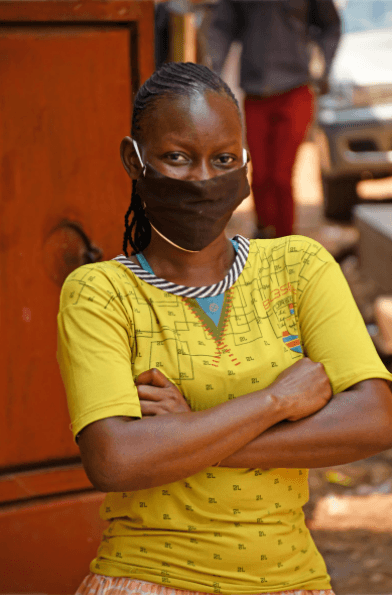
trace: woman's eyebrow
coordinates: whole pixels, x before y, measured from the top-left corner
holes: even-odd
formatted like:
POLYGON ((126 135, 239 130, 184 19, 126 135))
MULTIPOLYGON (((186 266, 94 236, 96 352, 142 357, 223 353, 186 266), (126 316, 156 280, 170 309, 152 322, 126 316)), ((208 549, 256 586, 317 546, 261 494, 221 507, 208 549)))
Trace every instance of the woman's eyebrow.
MULTIPOLYGON (((161 146, 163 151, 167 149, 162 148, 167 144, 172 144, 190 151, 191 152, 195 151, 195 142, 190 140, 185 139, 182 135, 170 134, 158 141, 156 146, 160 150, 161 146)), ((226 151, 230 150, 240 152, 242 147, 237 139, 229 138, 231 139, 223 139, 212 149, 211 153, 217 153, 221 151, 226 151)))

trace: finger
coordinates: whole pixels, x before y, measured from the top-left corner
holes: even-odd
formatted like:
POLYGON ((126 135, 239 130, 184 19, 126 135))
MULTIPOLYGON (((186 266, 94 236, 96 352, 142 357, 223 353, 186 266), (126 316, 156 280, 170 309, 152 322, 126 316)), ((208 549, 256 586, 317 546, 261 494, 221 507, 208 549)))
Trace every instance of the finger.
POLYGON ((165 395, 162 388, 149 385, 138 385, 137 388, 139 399, 158 402, 158 401, 162 401, 165 397, 165 395))
POLYGON ((141 406, 142 417, 151 416, 155 416, 164 414, 169 412, 163 410, 157 403, 149 401, 142 401, 140 402, 141 406))
POLYGON ((136 386, 141 385, 139 384, 151 385, 164 388, 170 385, 170 381, 166 377, 166 376, 156 368, 153 368, 148 370, 141 373, 137 378, 135 382, 136 386))
POLYGON ((158 414, 157 411, 157 404, 153 402, 149 401, 140 401, 142 417, 150 416, 154 416, 158 414))

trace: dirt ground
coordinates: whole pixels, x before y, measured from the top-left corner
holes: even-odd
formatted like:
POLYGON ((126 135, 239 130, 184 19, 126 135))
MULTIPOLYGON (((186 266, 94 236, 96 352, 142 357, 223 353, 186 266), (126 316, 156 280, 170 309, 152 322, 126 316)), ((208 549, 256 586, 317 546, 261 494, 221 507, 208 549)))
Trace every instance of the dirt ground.
POLYGON ((309 478, 310 490, 310 499, 305 508, 307 522, 316 543, 326 562, 332 581, 332 585, 337 595, 356 594, 392 594, 392 449, 368 459, 347 465, 323 469, 311 470, 309 478))
MULTIPOLYGON (((337 595, 373 594, 377 595, 392 594, 392 449, 368 459, 348 465, 310 471, 310 499, 305 508, 307 522, 316 543, 326 562, 332 581, 332 585, 337 595)), ((323 219, 322 191, 317 150, 311 142, 306 142, 300 149, 294 173, 294 192, 296 200, 296 232, 316 239, 334 254, 345 250, 349 253, 359 236, 354 226, 332 224, 323 219)), ((378 290, 371 281, 363 277, 355 255, 350 255, 340 263, 366 322, 371 322, 373 314, 372 305, 378 290)), ((253 235, 255 224, 252 202, 250 198, 245 201, 234 215, 230 225, 229 233, 241 233, 248 237, 253 235)), ((359 190, 362 197, 380 199, 392 196, 392 177, 386 180, 361 182, 359 190)), ((385 362, 392 368, 392 362, 385 362)))

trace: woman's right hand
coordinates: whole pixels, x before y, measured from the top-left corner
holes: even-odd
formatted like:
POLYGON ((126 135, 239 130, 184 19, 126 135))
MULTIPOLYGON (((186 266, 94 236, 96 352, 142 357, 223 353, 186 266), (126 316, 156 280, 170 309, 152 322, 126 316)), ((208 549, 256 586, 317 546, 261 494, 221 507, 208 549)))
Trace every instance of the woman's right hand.
POLYGON ((332 396, 332 391, 328 376, 325 371, 323 364, 314 362, 305 357, 282 372, 270 386, 269 388, 274 396, 278 399, 287 412, 286 420, 295 421, 307 417, 321 409, 328 403, 332 396))

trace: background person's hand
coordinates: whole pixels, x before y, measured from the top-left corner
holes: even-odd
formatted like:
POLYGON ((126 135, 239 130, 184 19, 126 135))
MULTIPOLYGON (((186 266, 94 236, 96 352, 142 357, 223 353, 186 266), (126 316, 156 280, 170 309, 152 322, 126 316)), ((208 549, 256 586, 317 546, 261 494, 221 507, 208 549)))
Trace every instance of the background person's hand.
POLYGON ((319 80, 318 80, 316 84, 316 91, 318 96, 327 95, 330 91, 330 85, 328 79, 324 78, 319 80))
POLYGON ((168 380, 166 376, 156 368, 152 368, 140 374, 135 383, 137 388, 141 406, 142 417, 153 416, 171 413, 191 412, 191 409, 183 396, 176 386, 168 380))
POLYGON ((332 391, 329 379, 324 369, 323 364, 312 362, 309 358, 305 357, 282 372, 273 383, 269 387, 273 395, 277 397, 283 402, 283 406, 287 408, 288 413, 287 420, 294 421, 307 417, 321 409, 326 405, 332 396, 332 391))

